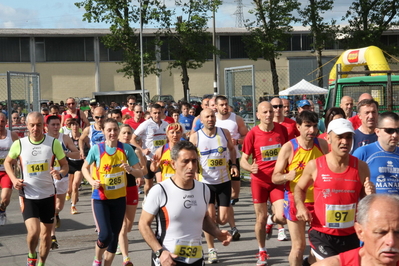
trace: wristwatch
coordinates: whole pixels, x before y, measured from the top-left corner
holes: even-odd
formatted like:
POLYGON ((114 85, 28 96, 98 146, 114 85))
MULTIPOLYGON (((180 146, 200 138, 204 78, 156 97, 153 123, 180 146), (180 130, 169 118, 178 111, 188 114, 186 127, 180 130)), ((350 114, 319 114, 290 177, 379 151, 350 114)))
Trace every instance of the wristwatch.
POLYGON ((166 249, 162 248, 160 249, 155 252, 155 256, 159 259, 162 253, 162 252, 166 249))

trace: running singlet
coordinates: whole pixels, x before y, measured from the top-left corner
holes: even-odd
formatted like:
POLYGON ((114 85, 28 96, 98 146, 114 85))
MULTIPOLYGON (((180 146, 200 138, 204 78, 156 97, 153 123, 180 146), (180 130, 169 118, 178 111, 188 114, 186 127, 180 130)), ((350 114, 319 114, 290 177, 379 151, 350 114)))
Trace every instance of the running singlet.
POLYGON ((5 159, 7 156, 11 146, 13 142, 12 140, 11 131, 6 129, 7 135, 4 139, 0 139, 0 171, 4 172, 5 171, 4 164, 5 159))
POLYGON ((193 180, 193 188, 188 190, 179 188, 170 178, 152 187, 146 198, 146 202, 143 206, 144 211, 156 216, 157 224, 156 234, 159 243, 169 251, 179 256, 179 257, 173 260, 190 264, 202 258, 203 257, 202 246, 202 225, 206 214, 210 196, 210 191, 206 184, 193 180))
POLYGON ((102 131, 103 130, 96 130, 94 126, 95 125, 90 125, 89 131, 89 135, 88 135, 90 142, 90 146, 93 147, 93 146, 102 142, 105 141, 104 135, 102 131))
POLYGON ((375 184, 376 192, 378 194, 384 193, 389 194, 399 194, 399 148, 397 147, 394 152, 385 151, 377 141, 369 145, 363 147, 359 147, 352 155, 364 161, 368 164, 370 171, 370 181, 375 184))
POLYGON ((251 178, 256 178, 262 181, 270 184, 272 183, 271 178, 279 152, 283 144, 288 141, 288 136, 286 128, 277 123, 274 123, 274 129, 269 132, 262 131, 258 126, 252 128, 245 137, 242 149, 243 152, 248 155, 252 155, 252 158, 255 158, 258 165, 258 172, 255 174, 251 173, 251 178))
POLYGON ((127 158, 124 149, 123 143, 118 141, 116 150, 114 154, 109 154, 105 151, 106 147, 104 142, 97 144, 99 150, 100 158, 100 164, 95 169, 93 168, 92 176, 94 180, 100 180, 101 185, 99 189, 93 189, 92 198, 98 200, 116 199, 126 196, 126 186, 127 182, 126 177, 126 173, 124 169, 120 167, 122 161, 127 162, 127 158))
MULTIPOLYGON (((215 126, 218 127, 226 129, 229 131, 232 139, 239 139, 241 136, 239 132, 238 125, 236 121, 236 114, 232 112, 231 112, 229 117, 228 118, 223 120, 217 119, 216 122, 215 126)), ((236 151, 236 158, 240 158, 241 157, 241 153, 239 152, 238 145, 234 145, 234 147, 236 151)))
MULTIPOLYGON (((132 187, 137 186, 136 181, 136 180, 135 176, 132 175, 128 173, 126 173, 127 183, 127 187, 132 187)), ((134 152, 136 149, 136 147, 132 145, 128 144, 133 148, 134 152)))
POLYGON ((296 126, 296 122, 293 120, 287 117, 285 117, 283 121, 279 124, 283 126, 287 129, 288 133, 288 140, 290 140, 299 136, 300 134, 296 126))
MULTIPOLYGON (((310 149, 305 149, 300 146, 296 138, 291 140, 290 140, 293 150, 293 156, 292 161, 287 167, 287 172, 295 169, 296 174, 294 180, 286 183, 286 191, 293 194, 295 187, 299 180, 307 163, 311 160, 319 157, 323 155, 323 153, 320 147, 318 138, 315 137, 313 147, 310 149)), ((314 203, 313 196, 313 186, 310 186, 307 191, 306 196, 305 203, 314 203)))
POLYGON ((146 155, 147 159, 150 160, 158 148, 166 144, 166 129, 169 124, 165 121, 163 119, 160 125, 159 125, 150 118, 138 126, 134 133, 137 137, 138 136, 142 137, 143 141, 143 149, 149 149, 150 153, 146 155))
POLYGON ((359 129, 356 129, 353 138, 353 146, 351 152, 352 155, 357 148, 368 145, 377 141, 378 139, 378 137, 376 133, 370 134, 366 134, 362 133, 359 129))
POLYGON ((43 140, 37 143, 32 143, 28 136, 14 142, 10 149, 10 153, 9 154, 10 158, 15 159, 19 158, 22 168, 22 177, 24 185, 23 190, 20 191, 20 195, 28 199, 43 199, 55 195, 55 188, 52 175, 50 173, 50 168, 55 158, 59 160, 63 159, 65 156, 59 141, 45 134, 43 140))
POLYGON ((228 142, 226 137, 222 129, 216 126, 216 132, 214 136, 210 137, 205 134, 202 129, 197 132, 197 139, 198 143, 197 148, 199 152, 200 168, 199 180, 207 184, 219 184, 230 181, 230 175, 228 169, 228 160, 229 162, 227 147, 228 142))
MULTIPOLYGON (((77 124, 78 123, 80 128, 83 128, 83 121, 80 116, 80 109, 77 109, 76 112, 76 114, 74 114, 75 116, 71 115, 73 114, 68 114, 70 115, 77 120, 77 124)), ((63 115, 67 115, 68 113, 67 109, 66 111, 63 112, 63 115)), ((85 126, 87 126, 86 124, 85 126)))
POLYGON ((326 160, 326 156, 322 156, 316 159, 317 171, 317 175, 314 184, 314 212, 313 219, 311 224, 312 228, 322 233, 338 236, 347 236, 355 233, 354 224, 357 204, 359 200, 363 185, 361 183, 358 171, 358 159, 350 155, 349 160, 349 164, 346 170, 341 173, 334 173, 329 168, 326 160))
POLYGON ((163 181, 169 178, 175 174, 175 169, 172 167, 171 162, 171 157, 169 143, 168 143, 164 145, 162 149, 162 155, 160 161, 160 165, 162 181, 163 181))
MULTIPOLYGON (((69 151, 67 147, 65 146, 64 141, 64 137, 63 139, 64 134, 63 133, 59 133, 58 141, 61 143, 62 148, 64 152, 65 153, 69 151)), ((54 159, 53 166, 54 170, 59 170, 57 171, 61 170, 61 167, 57 159, 54 159)))

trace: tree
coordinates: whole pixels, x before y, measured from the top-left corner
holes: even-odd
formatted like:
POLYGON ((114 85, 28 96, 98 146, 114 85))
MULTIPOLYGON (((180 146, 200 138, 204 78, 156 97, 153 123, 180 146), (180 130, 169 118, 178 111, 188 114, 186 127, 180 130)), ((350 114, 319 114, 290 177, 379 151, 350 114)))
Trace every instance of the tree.
POLYGON ((246 51, 250 59, 255 60, 262 58, 270 62, 274 94, 279 94, 279 86, 278 75, 276 67, 276 60, 281 54, 278 52, 286 49, 286 42, 289 37, 288 33, 293 30, 291 24, 299 20, 292 15, 293 10, 299 9, 300 4, 295 0, 253 0, 254 8, 250 13, 255 15, 255 21, 246 20, 245 26, 251 33, 243 39, 246 47, 246 51))
POLYGON ((189 88, 189 79, 188 70, 201 68, 203 65, 213 53, 218 53, 217 49, 212 44, 211 34, 207 30, 207 25, 208 21, 211 17, 210 12, 214 9, 216 10, 221 3, 219 0, 190 0, 186 1, 176 0, 175 3, 176 7, 181 10, 182 16, 177 16, 175 20, 166 21, 161 34, 165 37, 165 45, 167 45, 169 54, 171 60, 168 66, 168 71, 176 68, 181 70, 181 78, 184 94, 184 99, 187 100, 189 88))
POLYGON ((313 39, 312 47, 316 53, 316 59, 318 67, 316 77, 317 75, 318 85, 319 87, 323 87, 323 83, 322 52, 325 46, 325 42, 329 40, 334 40, 337 31, 337 27, 335 25, 336 21, 332 19, 329 23, 324 21, 323 14, 333 8, 334 0, 309 0, 309 4, 303 10, 299 10, 299 13, 302 18, 302 23, 304 27, 310 26, 311 35, 313 39))
MULTIPOLYGON (((137 29, 132 28, 132 24, 137 23, 142 19, 143 24, 147 24, 153 22, 155 23, 170 16, 170 11, 167 11, 162 1, 155 0, 151 0, 142 1, 142 6, 141 11, 139 5, 132 5, 131 0, 85 0, 74 4, 79 8, 84 8, 86 12, 83 16, 82 20, 95 23, 104 22, 110 24, 110 28, 111 34, 104 36, 101 40, 107 48, 117 51, 123 51, 123 59, 120 63, 123 67, 117 70, 118 73, 124 73, 124 77, 133 78, 136 91, 141 89, 141 81, 140 77, 141 69, 140 41, 137 29)), ((148 46, 154 47, 154 49, 149 49, 143 53, 144 69, 144 76, 152 74, 158 74, 160 70, 156 68, 154 60, 155 58, 155 46, 157 38, 154 38, 154 43, 148 46)))
POLYGON ((346 14, 342 19, 348 21, 349 25, 343 28, 344 36, 347 36, 346 40, 348 44, 348 48, 356 48, 374 45, 382 48, 382 47, 394 53, 398 51, 397 45, 384 46, 381 40, 382 33, 399 24, 398 11, 399 13, 399 2, 396 0, 355 0, 352 4, 346 14))

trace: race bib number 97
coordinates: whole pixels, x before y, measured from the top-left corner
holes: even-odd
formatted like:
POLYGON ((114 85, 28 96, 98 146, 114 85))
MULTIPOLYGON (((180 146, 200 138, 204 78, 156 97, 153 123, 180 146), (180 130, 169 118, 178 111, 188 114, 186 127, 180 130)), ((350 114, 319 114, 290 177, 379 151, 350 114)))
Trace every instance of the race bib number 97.
POLYGON ((326 226, 329 228, 340 229, 352 227, 354 224, 356 208, 356 204, 354 203, 355 204, 341 205, 326 205, 326 226))

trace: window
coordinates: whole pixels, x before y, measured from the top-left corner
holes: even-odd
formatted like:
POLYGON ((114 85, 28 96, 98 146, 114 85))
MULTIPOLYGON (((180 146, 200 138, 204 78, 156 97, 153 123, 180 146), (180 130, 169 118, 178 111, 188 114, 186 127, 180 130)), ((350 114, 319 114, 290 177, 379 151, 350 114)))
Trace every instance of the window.
POLYGON ((84 42, 85 38, 74 38, 76 37, 62 38, 53 37, 51 38, 45 38, 45 47, 46 61, 85 61, 85 49, 84 42))
POLYGON ((29 38, 9 37, 2 37, 4 38, 0 38, 0 62, 29 62, 30 60, 29 42, 29 38))

